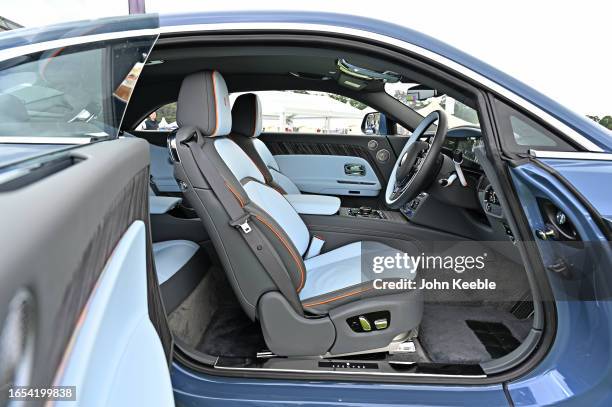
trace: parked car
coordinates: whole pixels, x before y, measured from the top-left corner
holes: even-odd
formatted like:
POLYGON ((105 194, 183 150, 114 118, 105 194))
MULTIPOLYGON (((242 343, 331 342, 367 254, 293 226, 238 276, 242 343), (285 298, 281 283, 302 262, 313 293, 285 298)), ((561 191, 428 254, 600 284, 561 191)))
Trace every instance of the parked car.
POLYGON ((77 405, 396 405, 541 405, 563 403, 605 405, 612 403, 612 281, 608 276, 612 261, 612 137, 609 131, 486 64, 436 40, 403 27, 361 17, 323 13, 232 12, 120 17, 0 33, 0 246, 0 402, 14 402, 13 386, 73 386, 77 405), (270 90, 281 105, 298 92, 322 103, 291 109, 261 103, 270 90), (177 107, 154 116, 174 125, 144 131, 139 126, 153 112, 175 102, 177 107), (364 112, 360 135, 346 127, 357 109, 364 112), (329 114, 321 107, 331 100, 344 106, 329 114), (285 132, 262 132, 263 121, 285 132), (326 132, 306 133, 294 129, 325 128, 326 132))

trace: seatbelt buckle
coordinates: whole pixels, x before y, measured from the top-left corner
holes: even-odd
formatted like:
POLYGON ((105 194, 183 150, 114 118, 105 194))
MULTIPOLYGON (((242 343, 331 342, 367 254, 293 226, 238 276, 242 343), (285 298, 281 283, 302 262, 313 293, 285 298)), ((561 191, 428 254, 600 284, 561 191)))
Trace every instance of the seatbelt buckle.
POLYGON ((236 228, 240 228, 245 234, 251 233, 252 229, 248 223, 248 221, 250 218, 250 214, 247 213, 239 218, 231 221, 228 223, 232 226, 236 228))

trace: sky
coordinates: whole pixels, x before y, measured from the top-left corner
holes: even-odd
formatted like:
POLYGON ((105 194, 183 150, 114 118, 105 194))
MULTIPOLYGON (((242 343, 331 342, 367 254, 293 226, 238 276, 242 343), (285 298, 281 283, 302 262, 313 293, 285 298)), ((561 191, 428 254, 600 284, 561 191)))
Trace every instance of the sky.
MULTIPOLYGON (((533 87, 571 109, 581 114, 612 115, 612 2, 608 0, 554 1, 549 0, 479 1, 474 0, 450 1, 446 0, 428 1, 388 0, 383 2, 355 0, 347 1, 311 0, 296 2, 271 0, 243 1, 165 0, 146 0, 146 12, 170 13, 194 11, 245 10, 299 10, 336 12, 370 17, 395 23, 423 32, 462 50, 496 67, 533 87)), ((59 22, 128 14, 128 0, 2 0, 1 15, 25 26, 38 26, 59 22)))

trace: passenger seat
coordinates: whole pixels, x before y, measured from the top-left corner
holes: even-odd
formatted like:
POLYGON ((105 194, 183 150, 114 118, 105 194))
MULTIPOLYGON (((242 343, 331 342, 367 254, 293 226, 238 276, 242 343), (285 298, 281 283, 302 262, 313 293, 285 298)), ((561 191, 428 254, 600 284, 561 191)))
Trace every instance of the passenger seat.
POLYGON ((268 148, 258 137, 262 131, 262 122, 261 103, 259 97, 252 93, 246 93, 237 97, 232 108, 232 130, 230 137, 251 159, 264 177, 265 183, 283 194, 302 194, 293 181, 282 173, 278 164, 274 157, 268 148))

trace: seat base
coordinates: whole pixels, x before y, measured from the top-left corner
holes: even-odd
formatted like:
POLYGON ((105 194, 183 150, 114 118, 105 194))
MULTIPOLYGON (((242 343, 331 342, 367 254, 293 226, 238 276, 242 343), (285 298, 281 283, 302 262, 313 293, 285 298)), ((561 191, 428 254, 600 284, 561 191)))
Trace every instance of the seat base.
POLYGON ((258 314, 267 346, 275 354, 281 356, 322 356, 329 357, 335 355, 370 352, 387 347, 399 336, 417 328, 421 320, 423 309, 422 291, 414 290, 363 299, 342 305, 329 311, 329 315, 311 318, 298 315, 285 298, 279 292, 270 292, 263 295, 259 301, 258 314), (367 332, 355 332, 347 320, 354 317, 388 311, 388 327, 367 332))

